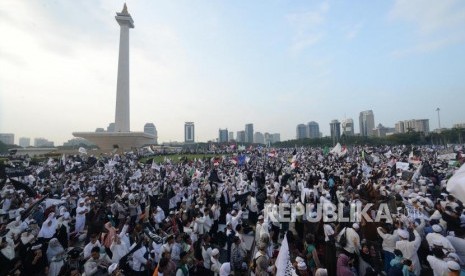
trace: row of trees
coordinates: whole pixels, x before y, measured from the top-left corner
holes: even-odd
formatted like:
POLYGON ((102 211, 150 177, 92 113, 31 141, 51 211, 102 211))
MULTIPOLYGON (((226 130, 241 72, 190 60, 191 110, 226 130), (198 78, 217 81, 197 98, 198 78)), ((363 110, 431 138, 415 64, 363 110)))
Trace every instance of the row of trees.
POLYGON ((452 129, 444 130, 439 133, 434 132, 427 135, 421 132, 417 132, 410 130, 409 132, 401 134, 395 134, 384 137, 373 137, 351 136, 342 135, 338 141, 334 141, 331 137, 316 138, 312 139, 308 138, 304 139, 283 141, 272 145, 276 147, 283 147, 308 146, 317 147, 334 146, 334 144, 338 142, 344 145, 354 146, 361 145, 377 146, 384 145, 436 145, 459 144, 465 143, 465 128, 454 128, 452 129))

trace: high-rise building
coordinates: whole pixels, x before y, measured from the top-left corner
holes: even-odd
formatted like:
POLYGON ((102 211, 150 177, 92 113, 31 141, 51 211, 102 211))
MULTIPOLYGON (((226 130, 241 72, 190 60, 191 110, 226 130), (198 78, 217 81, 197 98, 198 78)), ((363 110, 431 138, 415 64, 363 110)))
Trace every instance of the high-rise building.
POLYGON ((399 121, 395 126, 395 132, 398 133, 407 133, 411 131, 420 132, 427 134, 430 132, 429 125, 429 119, 411 119, 413 120, 409 120, 399 121))
POLYGON ((344 120, 343 120, 341 124, 342 129, 342 133, 347 136, 354 136, 354 126, 353 119, 349 118, 344 120))
POLYGON ((306 137, 311 138, 318 138, 320 137, 319 132, 319 124, 317 122, 313 121, 312 121, 307 124, 308 136, 306 137))
POLYGON ((400 121, 396 123, 395 126, 395 132, 398 133, 404 133, 404 122, 402 121, 400 121))
POLYGON ((372 110, 366 110, 368 111, 364 111, 360 112, 359 119, 360 132, 360 136, 364 136, 365 137, 374 135, 373 134, 373 130, 375 127, 374 115, 372 110))
POLYGON ((234 140, 234 132, 230 131, 228 137, 229 141, 230 141, 234 140))
POLYGON ((185 133, 185 137, 184 142, 187 143, 194 143, 195 141, 195 130, 194 123, 192 122, 186 122, 184 128, 185 133))
POLYGON ((237 131, 236 140, 238 142, 244 143, 246 138, 245 131, 237 131))
POLYGON ((265 139, 263 133, 259 132, 255 132, 254 137, 254 143, 263 144, 265 144, 265 139))
POLYGON ((302 139, 304 139, 308 137, 307 135, 308 133, 307 126, 304 124, 298 124, 296 128, 296 138, 297 140, 302 139))
POLYGON ((374 134, 374 136, 379 137, 383 137, 387 136, 387 134, 396 132, 395 131, 395 128, 390 127, 386 127, 381 124, 377 124, 379 125, 373 130, 374 134))
POLYGON ((26 137, 20 137, 19 140, 19 146, 24 148, 29 147, 30 147, 30 138, 26 137))
POLYGON ((272 143, 280 142, 281 141, 280 138, 280 134, 278 133, 273 133, 275 134, 271 134, 272 138, 272 143))
POLYGON ((254 141, 254 131, 253 124, 251 123, 245 125, 245 141, 243 142, 249 143, 253 143, 254 141))
POLYGON ((157 144, 157 131, 156 126, 152 123, 146 123, 144 126, 144 133, 146 133, 150 134, 154 136, 154 144, 157 144))
POLYGON ((0 133, 0 141, 4 143, 5 144, 10 145, 14 145, 14 134, 10 133, 0 133))
POLYGON ((465 128, 465 123, 455 123, 457 124, 453 124, 453 128, 465 128))
POLYGON ((54 142, 48 140, 44 138, 35 138, 34 141, 34 146, 37 147, 54 147, 54 142))
POLYGON ((229 133, 228 134, 228 129, 219 129, 219 133, 218 142, 220 143, 224 143, 229 141, 228 137, 229 133))
POLYGON ((107 132, 115 132, 115 123, 110 123, 107 127, 107 132))
POLYGON ((334 144, 338 143, 341 135, 340 124, 340 123, 338 120, 332 120, 330 124, 330 130, 331 136, 333 143, 334 144))

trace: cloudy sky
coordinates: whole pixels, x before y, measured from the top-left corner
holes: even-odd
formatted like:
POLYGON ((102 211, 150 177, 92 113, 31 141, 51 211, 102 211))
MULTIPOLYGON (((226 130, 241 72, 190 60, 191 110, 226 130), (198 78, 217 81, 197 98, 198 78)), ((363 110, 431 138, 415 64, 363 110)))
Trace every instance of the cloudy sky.
MULTIPOLYGON (((441 125, 447 127, 465 120, 465 2, 460 0, 324 1, 271 0, 241 1, 155 1, 127 0, 128 9, 135 22, 135 29, 130 30, 131 96, 131 131, 141 131, 146 122, 155 122, 160 141, 182 141, 184 121, 195 121, 197 142, 218 137, 218 128, 227 128, 234 132, 244 129, 245 123, 254 123, 255 131, 281 133, 282 140, 294 139, 296 124, 317 121, 323 134, 329 134, 329 122, 333 119, 353 118, 358 132, 358 115, 361 110, 373 109, 376 123, 392 127, 398 120, 428 118, 431 130, 438 127, 436 107, 441 107, 441 125)), ((59 145, 71 138, 73 131, 92 131, 99 127, 105 127, 114 120, 119 33, 119 27, 113 16, 122 9, 124 1, 114 0, 55 1, 43 0, 33 1, 7 0, 0 7, 0 132, 15 133, 16 144, 19 137, 45 137, 59 145)))

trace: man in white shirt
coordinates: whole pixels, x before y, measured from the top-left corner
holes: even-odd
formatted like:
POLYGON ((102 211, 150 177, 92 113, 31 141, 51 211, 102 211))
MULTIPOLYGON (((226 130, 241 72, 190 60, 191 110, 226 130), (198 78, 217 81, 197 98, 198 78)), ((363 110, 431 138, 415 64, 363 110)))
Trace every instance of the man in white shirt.
POLYGON ((465 231, 463 228, 459 228, 454 232, 454 236, 450 235, 446 237, 454 248, 457 249, 455 253, 459 256, 461 263, 465 263, 465 231))
POLYGON ((83 231, 84 231, 85 226, 86 214, 89 211, 87 207, 84 205, 85 201, 82 197, 80 200, 79 198, 78 206, 76 209, 76 217, 75 232, 78 234, 83 231))
POLYGON ((358 233, 356 232, 359 230, 359 226, 356 222, 351 226, 353 227, 348 227, 344 228, 338 236, 338 240, 339 242, 341 237, 344 233, 346 236, 346 238, 347 242, 345 246, 344 245, 344 250, 351 254, 354 254, 359 252, 360 248, 360 237, 358 233))
POLYGON ((415 271, 415 275, 420 275, 421 269, 421 265, 418 256, 417 252, 421 244, 421 238, 419 234, 416 230, 413 231, 415 236, 415 241, 409 241, 409 234, 407 230, 401 229, 397 231, 400 238, 400 240, 396 242, 396 249, 399 249, 402 253, 404 258, 411 260, 414 266, 415 271))
POLYGON ((443 229, 439 224, 436 224, 432 226, 432 231, 433 229, 434 233, 430 233, 426 235, 426 239, 431 250, 434 246, 433 245, 433 241, 437 240, 436 241, 441 243, 444 249, 445 249, 450 252, 455 252, 456 251, 454 247, 447 238, 442 235, 441 233, 443 229))
POLYGON ((90 258, 92 249, 96 247, 100 248, 102 247, 100 242, 99 239, 99 235, 97 234, 92 234, 90 240, 90 242, 84 247, 83 251, 84 259, 90 258))
POLYGON ((211 266, 210 270, 214 273, 214 276, 219 276, 220 270, 222 264, 219 261, 219 250, 215 248, 211 252, 211 257, 210 262, 211 260, 211 266))
POLYGON ((384 271, 389 271, 390 267, 390 261, 395 257, 394 252, 396 244, 396 243, 399 239, 399 235, 398 237, 396 230, 395 232, 391 234, 388 229, 386 229, 382 227, 377 227, 377 231, 379 235, 383 240, 382 245, 384 256, 384 271))
POLYGON ((106 272, 108 267, 110 266, 111 262, 107 255, 100 255, 100 248, 98 247, 94 247, 91 251, 91 256, 86 262, 84 266, 84 268, 86 275, 90 276, 98 274, 100 275, 106 272))
POLYGON ((150 265, 150 260, 148 259, 148 255, 149 251, 148 251, 146 246, 148 241, 144 241, 146 242, 137 250, 132 254, 132 258, 133 262, 132 265, 132 269, 135 273, 135 275, 142 275, 146 274, 146 270, 149 265, 150 265))

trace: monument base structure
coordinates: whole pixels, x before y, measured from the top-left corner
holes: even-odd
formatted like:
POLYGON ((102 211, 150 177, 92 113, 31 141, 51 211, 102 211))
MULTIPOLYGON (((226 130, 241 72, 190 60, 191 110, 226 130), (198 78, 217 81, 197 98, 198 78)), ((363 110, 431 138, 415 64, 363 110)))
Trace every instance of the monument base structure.
POLYGON ((141 132, 72 132, 73 136, 83 138, 88 140, 96 145, 103 151, 110 151, 116 148, 123 151, 141 147, 154 144, 155 136, 147 133, 141 132))

